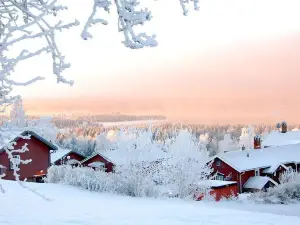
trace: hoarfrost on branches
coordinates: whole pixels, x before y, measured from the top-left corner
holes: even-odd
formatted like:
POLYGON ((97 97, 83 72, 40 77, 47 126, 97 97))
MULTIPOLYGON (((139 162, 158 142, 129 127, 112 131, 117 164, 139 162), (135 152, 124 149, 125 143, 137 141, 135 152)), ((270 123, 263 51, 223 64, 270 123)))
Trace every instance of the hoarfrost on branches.
POLYGON ((180 131, 178 135, 166 145, 161 143, 156 142, 153 138, 153 132, 149 129, 146 131, 132 129, 130 132, 121 131, 118 136, 121 140, 116 149, 101 152, 105 157, 109 159, 115 164, 114 173, 106 173, 102 171, 95 171, 88 168, 73 167, 67 166, 53 166, 49 169, 47 177, 47 182, 56 183, 58 182, 76 186, 90 190, 97 191, 113 192, 124 195, 135 196, 163 197, 172 193, 172 197, 188 198, 192 198, 200 188, 197 182, 209 179, 211 172, 210 165, 207 164, 208 157, 208 153, 205 147, 197 143, 189 132, 185 131, 180 131))
POLYGON ((299 172, 292 169, 289 169, 281 175, 280 180, 280 184, 277 186, 272 187, 267 189, 266 193, 262 191, 257 193, 252 194, 249 198, 255 202, 261 203, 272 204, 282 204, 299 203, 300 201, 300 174, 299 172))
MULTIPOLYGON (((118 16, 118 31, 123 32, 124 36, 124 41, 122 41, 125 47, 133 49, 139 49, 145 47, 154 47, 158 45, 155 35, 148 35, 144 32, 140 33, 135 33, 134 27, 138 25, 144 25, 144 23, 150 21, 152 17, 151 11, 148 10, 148 8, 141 9, 139 8, 140 2, 139 0, 114 0, 114 5, 116 9, 118 16)), ((99 23, 103 25, 107 25, 108 21, 102 18, 96 17, 97 11, 104 11, 109 13, 112 5, 112 2, 108 0, 94 0, 92 11, 87 21, 81 34, 81 37, 85 40, 93 37, 89 31, 90 27, 99 23)), ((195 10, 199 10, 199 0, 179 0, 181 6, 183 10, 183 14, 186 15, 188 14, 187 5, 191 2, 193 2, 195 10)))
POLYGON ((65 58, 61 53, 56 43, 55 36, 55 32, 64 30, 79 24, 78 21, 66 24, 64 24, 59 20, 53 25, 49 22, 49 18, 55 18, 59 12, 66 9, 66 7, 56 4, 56 0, 36 1, 38 0, 1 0, 0 5, 0 61, 1 65, 0 72, 0 105, 3 109, 14 100, 18 96, 9 96, 14 86, 21 85, 28 85, 39 80, 43 80, 43 77, 38 77, 22 82, 10 78, 10 77, 16 66, 23 61, 38 56, 43 53, 50 53, 52 57, 52 64, 53 73, 56 77, 58 82, 72 84, 73 82, 64 78, 61 73, 71 65, 65 62, 65 58), (46 44, 38 49, 33 51, 23 48, 27 42, 39 38, 43 38, 46 44), (12 56, 10 51, 18 44, 22 44, 22 49, 16 55, 12 56))
POLYGON ((17 127, 22 128, 24 128, 25 127, 27 122, 26 121, 26 115, 23 106, 21 97, 19 97, 15 99, 12 105, 12 108, 10 112, 10 124, 17 127))

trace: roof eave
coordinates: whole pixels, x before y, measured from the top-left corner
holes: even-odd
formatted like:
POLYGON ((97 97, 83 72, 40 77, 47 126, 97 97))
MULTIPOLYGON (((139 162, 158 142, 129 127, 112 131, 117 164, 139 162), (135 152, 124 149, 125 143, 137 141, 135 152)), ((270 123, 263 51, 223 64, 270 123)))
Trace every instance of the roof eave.
MULTIPOLYGON (((67 155, 71 153, 74 153, 84 158, 85 158, 85 156, 73 150, 70 150, 70 151, 55 161, 54 162, 50 162, 53 164, 65 157, 67 155)), ((83 161, 79 161, 80 163, 83 161)))
MULTIPOLYGON (((29 135, 33 136, 45 144, 49 147, 49 150, 58 150, 58 147, 49 141, 48 141, 44 138, 33 131, 29 130, 26 130, 22 132, 21 135, 29 135)), ((19 139, 21 137, 17 137, 12 141, 15 141, 19 139)))

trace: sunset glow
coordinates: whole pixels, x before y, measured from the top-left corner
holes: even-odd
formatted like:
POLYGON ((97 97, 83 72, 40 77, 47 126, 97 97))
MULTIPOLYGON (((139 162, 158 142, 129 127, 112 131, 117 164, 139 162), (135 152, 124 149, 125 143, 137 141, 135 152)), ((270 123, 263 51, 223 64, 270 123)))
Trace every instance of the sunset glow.
MULTIPOLYGON (((80 29, 75 29, 58 37, 62 45, 62 50, 73 66, 65 74, 76 82, 74 86, 57 85, 54 80, 50 86, 48 82, 39 82, 28 88, 20 88, 15 91, 23 96, 26 109, 29 114, 50 114, 64 112, 87 113, 108 113, 117 112, 135 114, 160 114, 174 120, 204 123, 272 123, 283 118, 291 122, 299 123, 300 77, 300 66, 299 62, 300 52, 300 0, 209 0, 201 1, 200 12, 191 12, 188 17, 182 17, 179 5, 170 0, 153 2, 150 6, 153 11, 154 18, 150 25, 144 28, 148 33, 157 33, 159 44, 157 48, 133 51, 124 48, 121 43, 122 35, 116 35, 115 21, 110 21, 110 26, 94 28, 94 39, 87 42, 81 40, 79 36, 80 29), (173 4, 175 9, 166 12, 164 8, 168 4, 173 4), (74 39, 72 35, 78 35, 78 39, 74 39), (74 45, 77 49, 74 55, 74 45)), ((46 56, 32 72, 31 68, 36 61, 18 67, 15 74, 24 74, 29 77, 42 74, 50 80, 50 70, 46 69, 52 65, 46 56)), ((70 7, 70 12, 82 21, 87 15, 75 13, 85 5, 89 14, 90 4, 83 2, 70 7)))

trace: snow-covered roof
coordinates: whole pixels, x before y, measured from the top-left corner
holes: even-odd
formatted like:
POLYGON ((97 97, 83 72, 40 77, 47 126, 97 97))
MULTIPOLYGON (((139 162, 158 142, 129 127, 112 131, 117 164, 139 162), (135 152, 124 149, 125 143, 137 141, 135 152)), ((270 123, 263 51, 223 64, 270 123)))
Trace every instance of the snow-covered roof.
POLYGON ((274 181, 274 180, 270 178, 265 176, 266 177, 260 176, 256 176, 249 178, 247 182, 244 184, 244 188, 249 189, 256 189, 261 190, 269 181, 275 185, 278 185, 278 183, 274 181))
POLYGON ((93 162, 87 165, 90 167, 99 168, 105 167, 104 166, 106 165, 104 163, 100 162, 93 162))
MULTIPOLYGON (((52 153, 51 153, 50 157, 51 159, 51 163, 54 163, 62 158, 68 154, 71 153, 71 152, 81 156, 84 158, 85 156, 75 151, 68 149, 58 148, 58 150, 57 150, 52 153)), ((71 160, 72 159, 68 160, 71 161, 71 160)))
POLYGON ((69 159, 71 160, 67 160, 66 163, 66 164, 71 165, 78 164, 81 162, 75 159, 69 159))
POLYGON ((223 153, 214 156, 214 158, 218 158, 226 163, 239 172, 251 170, 258 168, 266 168, 271 167, 275 165, 290 163, 300 163, 300 144, 296 144, 294 145, 290 145, 266 148, 249 150, 240 150, 223 153))
POLYGON ((52 153, 51 153, 50 157, 51 159, 51 163, 54 163, 65 156, 66 155, 70 153, 72 151, 69 149, 60 149, 56 151, 52 153))
POLYGON ((130 151, 118 150, 107 150, 109 151, 105 151, 101 152, 101 155, 107 158, 112 162, 119 165, 126 164, 129 162, 133 162, 137 163, 142 162, 152 162, 163 159, 167 157, 167 155, 164 151, 160 150, 150 151, 144 150, 146 151, 133 151, 135 150, 130 151))
POLYGON ((234 181, 230 181, 214 180, 202 180, 204 181, 199 181, 198 184, 199 186, 212 187, 219 187, 235 184, 238 182, 234 181))
POLYGON ((22 136, 27 136, 29 135, 34 137, 39 140, 45 144, 50 147, 51 150, 56 150, 58 149, 57 146, 52 143, 44 138, 43 136, 39 134, 35 131, 25 128, 24 129, 16 128, 8 128, 2 127, 1 130, 1 139, 0 152, 3 151, 3 148, 13 142, 19 139, 21 135, 22 136))
POLYGON ((277 165, 272 165, 272 166, 263 170, 263 173, 270 174, 274 173, 280 166, 287 170, 288 168, 283 164, 275 164, 277 165))
POLYGON ((262 145, 265 146, 280 146, 294 144, 299 144, 300 142, 300 131, 289 131, 285 133, 283 133, 279 131, 271 131, 270 134, 267 135, 262 142, 262 145))
POLYGON ((91 159, 92 158, 93 158, 98 155, 105 159, 105 160, 113 163, 110 159, 103 155, 102 156, 102 152, 101 154, 97 152, 97 153, 90 155, 92 156, 87 157, 80 162, 83 163, 91 159))

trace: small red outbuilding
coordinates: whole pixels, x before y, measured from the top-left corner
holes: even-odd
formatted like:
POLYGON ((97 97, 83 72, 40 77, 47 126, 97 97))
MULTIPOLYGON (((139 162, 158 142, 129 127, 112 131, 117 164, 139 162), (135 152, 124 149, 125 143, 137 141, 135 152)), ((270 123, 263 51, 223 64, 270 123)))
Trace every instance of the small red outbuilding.
POLYGON ((52 152, 51 155, 51 165, 61 165, 65 164, 70 165, 79 165, 81 161, 85 159, 85 156, 75 151, 67 149, 59 149, 57 150, 52 152))
POLYGON ((90 167, 94 169, 103 169, 107 172, 112 172, 114 171, 114 167, 115 165, 107 158, 101 154, 99 153, 97 153, 93 155, 89 157, 88 157, 81 162, 82 165, 88 167, 90 167))
MULTIPOLYGON (((237 182, 233 181, 210 180, 209 180, 205 180, 207 181, 202 181, 198 183, 199 187, 204 189, 206 188, 210 188, 209 195, 215 198, 216 201, 218 201, 224 198, 236 197, 238 194, 238 187, 237 182)), ((199 193, 197 197, 196 196, 197 201, 198 201, 202 200, 205 196, 205 193, 199 193)))

